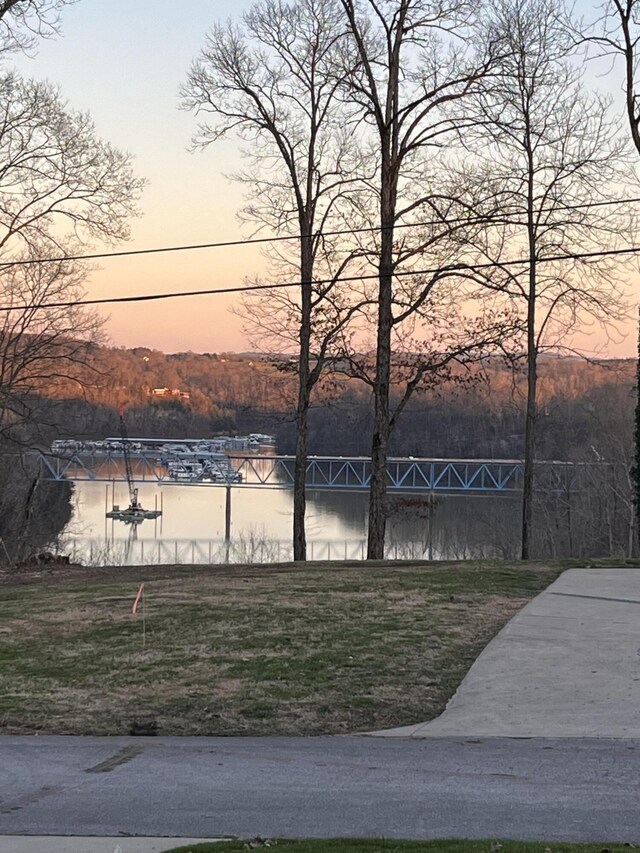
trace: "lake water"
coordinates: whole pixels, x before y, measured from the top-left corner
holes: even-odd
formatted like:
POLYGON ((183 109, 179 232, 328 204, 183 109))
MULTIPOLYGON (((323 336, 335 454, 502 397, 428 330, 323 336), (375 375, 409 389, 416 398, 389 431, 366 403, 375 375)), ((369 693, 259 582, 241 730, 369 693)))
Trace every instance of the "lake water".
MULTIPOLYGON (((146 520, 135 528, 104 517, 113 504, 128 505, 127 483, 76 482, 74 488, 74 514, 60 541, 65 552, 87 564, 141 564, 243 562, 271 562, 291 559, 292 493, 285 489, 246 486, 231 488, 231 541, 225 542, 225 488, 212 485, 172 485, 140 483, 140 501, 146 509, 162 508, 161 519, 146 520)), ((415 507, 415 502, 396 508, 389 521, 387 531, 387 556, 403 558, 455 559, 487 557, 511 557, 516 553, 520 506, 519 496, 438 495, 434 504, 415 507)), ((362 559, 366 552, 367 495, 362 492, 309 490, 307 500, 307 538, 309 559, 362 559)))

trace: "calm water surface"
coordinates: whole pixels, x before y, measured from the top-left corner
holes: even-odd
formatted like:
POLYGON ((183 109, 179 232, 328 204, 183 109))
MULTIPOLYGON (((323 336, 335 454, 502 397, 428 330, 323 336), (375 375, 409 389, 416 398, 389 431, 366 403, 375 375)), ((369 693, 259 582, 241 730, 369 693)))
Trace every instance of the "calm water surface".
MULTIPOLYGON (((160 520, 147 520, 133 529, 121 522, 106 519, 105 514, 113 504, 128 505, 128 493, 125 483, 76 482, 73 519, 62 534, 62 546, 68 554, 87 563, 139 564, 144 563, 272 562, 291 558, 292 494, 289 490, 245 487, 232 488, 231 540, 225 543, 225 488, 211 485, 192 486, 140 483, 140 501, 146 509, 163 508, 160 520)), ((389 520, 387 552, 390 557, 463 558, 490 556, 512 556, 517 546, 519 497, 463 496, 438 496, 434 505, 399 507, 389 520)), ((309 491, 307 508, 307 536, 310 559, 361 559, 365 554, 367 494, 343 491, 309 491)))

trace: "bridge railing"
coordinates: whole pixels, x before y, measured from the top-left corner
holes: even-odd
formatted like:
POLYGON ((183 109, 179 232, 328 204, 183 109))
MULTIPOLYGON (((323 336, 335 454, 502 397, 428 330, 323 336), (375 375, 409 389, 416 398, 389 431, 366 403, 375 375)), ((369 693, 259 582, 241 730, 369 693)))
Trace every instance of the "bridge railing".
MULTIPOLYGON (((74 562, 79 561, 86 565, 161 565, 232 564, 288 562, 294 560, 291 540, 258 539, 254 541, 213 539, 159 539, 111 540, 70 537, 62 545, 63 552, 74 562)), ((366 556, 367 544, 365 539, 311 540, 308 544, 308 559, 327 561, 363 561, 366 556)), ((426 542, 416 542, 387 543, 384 555, 389 559, 432 559, 434 555, 433 547, 426 542)))
MULTIPOLYGON (((390 458, 387 466, 388 488, 392 490, 427 492, 514 492, 522 489, 522 462, 518 460, 407 458, 390 458)), ((179 481, 171 478, 166 464, 147 452, 131 452, 132 473, 136 483, 149 481, 165 484, 254 487, 289 488, 293 485, 294 457, 269 455, 235 455, 230 457, 229 476, 206 481, 195 471, 185 474, 179 481)), ((122 454, 107 452, 89 454, 77 453, 61 456, 39 452, 46 478, 53 480, 121 481, 127 478, 122 454)), ((365 457, 314 456, 308 460, 306 483, 310 489, 328 489, 368 490, 371 472, 370 459, 365 457)), ((207 454, 201 454, 203 461, 207 462, 207 454)))

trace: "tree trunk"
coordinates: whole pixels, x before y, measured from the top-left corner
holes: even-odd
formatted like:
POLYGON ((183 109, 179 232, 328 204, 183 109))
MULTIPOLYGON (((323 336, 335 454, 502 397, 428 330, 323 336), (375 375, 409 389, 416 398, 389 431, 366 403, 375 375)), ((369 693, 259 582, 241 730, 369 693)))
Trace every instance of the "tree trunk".
MULTIPOLYGON (((303 384, 301 375, 296 416, 296 442, 294 472, 293 510, 293 553, 294 561, 306 561, 306 537, 305 524, 306 502, 306 474, 308 455, 308 416, 309 398, 307 382, 303 384)), ((301 372, 303 368, 301 357, 300 366, 301 372)), ((308 373, 308 360, 306 366, 308 373)))
POLYGON ((635 424, 634 440, 635 448, 635 457, 633 471, 633 497, 635 512, 635 517, 636 539, 640 542, 640 308, 639 310, 638 349, 638 356, 636 370, 636 391, 635 424))
POLYGON ((369 506, 367 560, 384 559, 386 520, 387 459, 390 430, 390 407, 389 403, 391 362, 392 298, 393 264, 393 228, 395 213, 393 178, 388 157, 383 156, 381 175, 381 248, 379 266, 378 322, 377 332, 376 373, 374 388, 374 417, 371 456, 371 472, 369 506))
POLYGON ((536 314, 536 241, 533 217, 533 181, 530 175, 528 222, 529 262, 529 288, 527 310, 527 394, 525 424, 525 438, 523 484, 522 513, 521 560, 530 559, 533 518, 534 475, 537 378, 537 348, 535 322, 536 314))
POLYGON ((533 515, 534 475, 535 441, 537 373, 535 359, 529 358, 527 385, 527 394, 525 434, 524 464, 522 510, 522 540, 521 559, 525 560, 530 559, 533 515))
POLYGON ((306 502, 306 473, 308 458, 308 414, 310 399, 309 375, 310 371, 311 318, 312 310, 312 276, 313 262, 310 237, 304 234, 301 243, 301 297, 300 344, 298 368, 298 398, 296 412, 296 441, 294 471, 293 517, 293 561, 306 561, 306 537, 305 524, 306 502))
MULTIPOLYGON (((390 372, 390 337, 386 346, 379 333, 378 338, 376 384, 374 390, 374 419, 371 456, 371 471, 369 503, 367 560, 383 559, 386 527, 386 479, 389 433, 389 383, 388 379, 390 372), (385 373, 387 378, 385 384, 384 377, 385 373)), ((380 321, 382 325, 382 310, 379 310, 380 321)))

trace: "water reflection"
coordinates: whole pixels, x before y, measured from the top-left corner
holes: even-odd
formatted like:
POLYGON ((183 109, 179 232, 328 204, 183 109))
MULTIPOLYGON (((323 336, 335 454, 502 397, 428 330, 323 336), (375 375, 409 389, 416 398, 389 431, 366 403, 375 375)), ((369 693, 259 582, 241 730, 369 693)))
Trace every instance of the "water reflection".
MULTIPOLYGON (((64 531, 62 543, 67 552, 87 563, 163 563, 268 562, 291 559, 292 495, 289 490, 245 487, 231 489, 231 541, 225 542, 225 487, 140 483, 140 500, 145 507, 163 509, 160 519, 142 522, 133 534, 125 524, 104 518, 112 503, 126 504, 128 495, 125 483, 76 482, 73 518, 64 531)), ((388 528, 388 555, 392 557, 442 559, 514 556, 517 548, 519 498, 463 495, 438 497, 434 502, 392 508, 388 528)), ((308 491, 307 534, 310 559, 362 559, 365 555, 367 496, 364 492, 330 491, 308 491)))

